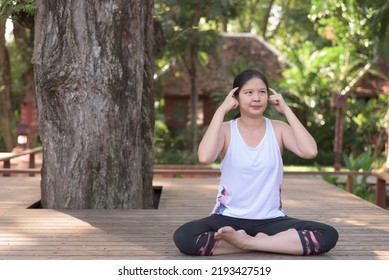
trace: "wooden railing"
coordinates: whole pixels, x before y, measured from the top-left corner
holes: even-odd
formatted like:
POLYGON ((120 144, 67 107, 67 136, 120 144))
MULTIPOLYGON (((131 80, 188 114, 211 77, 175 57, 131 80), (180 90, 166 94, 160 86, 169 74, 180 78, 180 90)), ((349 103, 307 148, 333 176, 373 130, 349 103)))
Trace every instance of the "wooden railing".
MULTIPOLYGON (((352 194, 354 189, 353 182, 354 176, 371 176, 376 178, 375 191, 375 204, 383 208, 386 208, 386 195, 387 193, 386 186, 389 181, 389 174, 386 173, 351 171, 285 171, 284 175, 311 175, 313 176, 317 175, 322 176, 326 175, 337 176, 345 176, 348 178, 347 183, 347 190, 352 194)), ((11 155, 0 157, 0 162, 4 161, 4 167, 0 169, 0 173, 4 176, 10 176, 10 174, 28 174, 33 177, 36 174, 40 174, 41 169, 35 168, 35 154, 42 152, 42 147, 39 147, 11 155), (11 160, 24 155, 30 155, 29 168, 25 169, 19 169, 11 168, 11 160)), ((153 171, 153 176, 161 178, 162 177, 172 178, 189 177, 193 178, 200 177, 216 177, 220 176, 220 170, 217 168, 212 168, 207 166, 185 165, 155 165, 153 171)))
POLYGON ((13 153, 9 155, 4 156, 0 156, 0 162, 3 162, 3 168, 0 168, 0 174, 3 174, 3 176, 11 176, 11 174, 20 174, 22 173, 29 174, 29 176, 33 176, 36 174, 40 174, 40 169, 36 169, 35 166, 35 155, 42 152, 42 147, 37 147, 31 149, 20 151, 22 152, 13 153), (25 155, 29 155, 29 164, 27 169, 17 169, 11 168, 11 160, 25 155))

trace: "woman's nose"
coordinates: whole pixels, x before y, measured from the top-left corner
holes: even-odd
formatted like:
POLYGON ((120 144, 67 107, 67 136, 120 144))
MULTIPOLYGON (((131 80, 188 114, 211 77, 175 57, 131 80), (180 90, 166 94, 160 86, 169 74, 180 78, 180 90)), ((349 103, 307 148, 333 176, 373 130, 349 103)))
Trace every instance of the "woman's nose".
POLYGON ((254 101, 260 101, 262 97, 261 93, 257 92, 253 94, 253 97, 254 101))

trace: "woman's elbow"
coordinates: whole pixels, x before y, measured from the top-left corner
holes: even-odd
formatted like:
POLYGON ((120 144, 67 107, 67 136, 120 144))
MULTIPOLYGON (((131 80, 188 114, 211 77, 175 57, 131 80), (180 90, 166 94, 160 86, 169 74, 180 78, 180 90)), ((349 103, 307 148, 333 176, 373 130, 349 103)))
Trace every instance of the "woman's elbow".
POLYGON ((317 148, 313 148, 315 149, 312 149, 308 151, 307 150, 304 154, 304 158, 308 159, 312 159, 316 157, 318 155, 318 151, 317 148))
POLYGON ((199 163, 205 165, 213 163, 215 159, 212 159, 209 155, 205 155, 200 153, 198 153, 198 157, 199 163))

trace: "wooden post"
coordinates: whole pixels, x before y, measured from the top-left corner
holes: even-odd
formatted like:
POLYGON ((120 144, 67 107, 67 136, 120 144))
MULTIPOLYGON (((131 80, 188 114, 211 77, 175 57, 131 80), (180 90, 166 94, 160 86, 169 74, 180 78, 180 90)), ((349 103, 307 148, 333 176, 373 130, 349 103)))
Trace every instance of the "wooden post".
POLYGON ((376 188, 376 205, 377 205, 385 209, 386 209, 386 182, 384 179, 377 177, 376 188))
POLYGON ((348 191, 351 193, 353 193, 353 181, 354 175, 350 174, 347 175, 348 181, 347 179, 348 183, 347 181, 348 188, 348 191))
MULTIPOLYGON (((29 158, 29 168, 35 168, 35 153, 33 152, 34 153, 30 153, 29 158)), ((34 173, 30 173, 29 175, 30 177, 34 177, 35 175, 34 173)))
MULTIPOLYGON (((3 167, 5 168, 9 168, 11 167, 11 163, 9 158, 8 160, 3 161, 3 167)), ((4 173, 3 176, 6 177, 10 177, 10 173, 4 173)))

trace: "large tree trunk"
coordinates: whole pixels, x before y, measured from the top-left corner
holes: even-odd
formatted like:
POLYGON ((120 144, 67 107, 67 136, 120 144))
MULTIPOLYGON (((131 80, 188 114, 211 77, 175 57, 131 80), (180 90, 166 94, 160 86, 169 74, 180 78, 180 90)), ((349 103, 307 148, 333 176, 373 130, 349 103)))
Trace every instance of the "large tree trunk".
POLYGON ((2 134, 5 144, 7 150, 10 151, 16 146, 15 136, 11 125, 12 123, 13 112, 12 108, 11 85, 10 69, 9 58, 6 46, 5 37, 5 21, 0 20, 0 126, 2 134))
POLYGON ((40 135, 43 143, 43 163, 41 187, 43 208, 64 209, 95 208, 152 208, 153 124, 154 120, 151 88, 153 75, 154 44, 152 11, 153 1, 131 0, 113 0, 109 1, 97 0, 52 0, 48 1, 38 0, 35 21, 35 38, 33 62, 34 66, 40 135))

